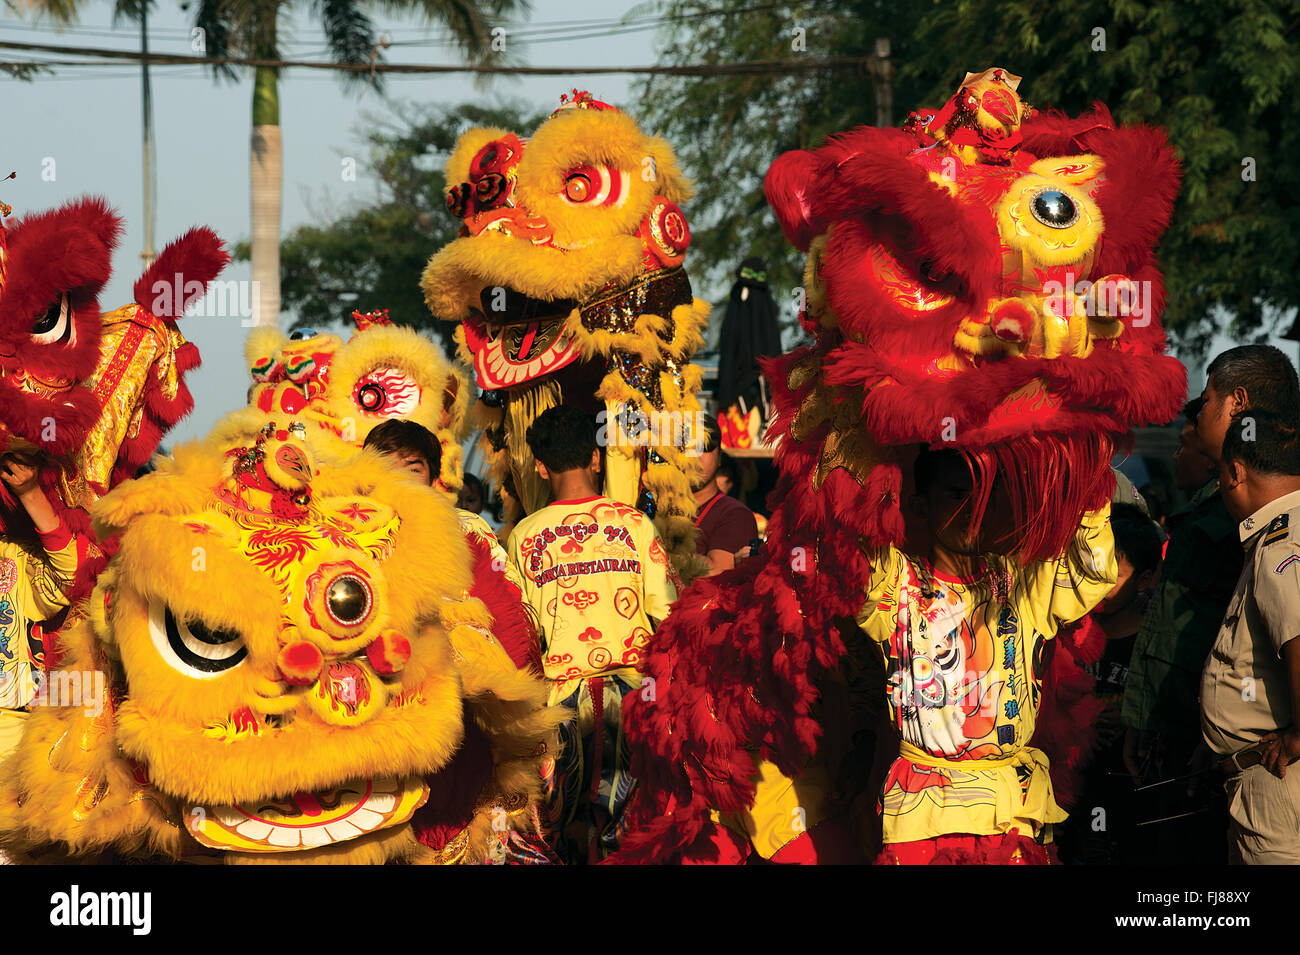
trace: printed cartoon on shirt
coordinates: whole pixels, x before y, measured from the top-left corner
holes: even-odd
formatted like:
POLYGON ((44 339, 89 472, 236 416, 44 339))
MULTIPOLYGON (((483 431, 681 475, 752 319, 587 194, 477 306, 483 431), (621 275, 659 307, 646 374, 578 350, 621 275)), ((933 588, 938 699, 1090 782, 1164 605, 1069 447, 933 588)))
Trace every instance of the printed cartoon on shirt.
POLYGON ((1002 680, 993 678, 994 640, 985 627, 972 628, 970 619, 983 620, 982 606, 973 614, 968 612, 967 598, 939 583, 935 590, 901 588, 897 628, 889 646, 889 686, 898 727, 904 740, 923 751, 952 758, 979 758, 1000 749, 995 743, 975 745, 989 736, 995 725, 1002 680))

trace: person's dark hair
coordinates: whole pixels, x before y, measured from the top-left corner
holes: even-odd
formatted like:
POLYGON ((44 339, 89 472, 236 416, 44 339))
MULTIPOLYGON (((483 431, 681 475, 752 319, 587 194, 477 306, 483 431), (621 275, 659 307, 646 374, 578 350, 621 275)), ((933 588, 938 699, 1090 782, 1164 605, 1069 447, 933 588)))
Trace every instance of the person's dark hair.
POLYGON ((725 455, 723 455, 719 464, 716 477, 726 477, 732 481, 732 497, 740 497, 740 472, 738 467, 734 461, 725 455))
POLYGON ((363 447, 376 450, 383 454, 414 455, 422 457, 428 466, 431 480, 436 481, 440 473, 442 455, 440 443, 436 436, 418 422, 401 419, 389 419, 376 426, 366 437, 363 447))
POLYGON ((721 432, 716 417, 710 414, 705 413, 700 416, 700 421, 703 427, 705 438, 705 443, 701 450, 704 454, 720 449, 721 444, 721 432))
POLYGON ((1294 420, 1268 410, 1251 408, 1240 412, 1233 417, 1225 436, 1221 458, 1223 462, 1239 461, 1249 470, 1262 474, 1300 476, 1300 430, 1294 420))
POLYGON ((1112 504, 1110 520, 1117 553, 1123 555, 1133 567, 1135 575, 1154 569, 1160 564, 1164 542, 1164 536, 1159 526, 1144 514, 1138 506, 1126 503, 1112 504))
POLYGON ((1218 395, 1226 396, 1240 386, 1246 391, 1250 408, 1267 410, 1278 414, 1288 421, 1300 423, 1300 380, 1293 364, 1283 352, 1274 346, 1259 344, 1252 344, 1234 347, 1218 355, 1210 364, 1207 373, 1218 395))
POLYGON ((1185 420, 1194 427, 1196 425, 1199 414, 1205 403, 1204 398, 1197 396, 1186 403, 1182 410, 1182 415, 1185 420))
POLYGON ((537 417, 526 433, 526 440, 535 458, 549 470, 558 473, 587 467, 590 463, 593 452, 597 450, 597 426, 594 416, 567 405, 561 405, 547 410, 537 417))
POLYGON ((463 477, 463 488, 476 490, 485 505, 487 502, 487 498, 486 489, 484 483, 478 476, 471 473, 465 473, 463 477))

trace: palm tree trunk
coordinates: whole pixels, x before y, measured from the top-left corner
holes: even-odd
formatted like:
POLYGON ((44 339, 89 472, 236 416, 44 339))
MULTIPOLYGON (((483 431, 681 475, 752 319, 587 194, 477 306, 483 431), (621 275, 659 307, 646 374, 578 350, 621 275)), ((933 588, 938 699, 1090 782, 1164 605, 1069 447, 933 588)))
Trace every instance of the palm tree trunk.
POLYGON ((282 151, 278 104, 278 78, 275 69, 259 67, 256 71, 253 95, 253 120, 250 155, 251 217, 251 267, 255 301, 254 324, 277 326, 280 307, 280 245, 282 178, 282 151))

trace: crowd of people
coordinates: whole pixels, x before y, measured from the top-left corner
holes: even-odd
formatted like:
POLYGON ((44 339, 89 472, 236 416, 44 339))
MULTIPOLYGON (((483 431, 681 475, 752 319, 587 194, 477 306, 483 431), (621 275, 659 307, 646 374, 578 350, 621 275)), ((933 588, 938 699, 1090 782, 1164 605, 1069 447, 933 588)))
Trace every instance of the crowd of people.
MULTIPOLYGON (((1028 566, 997 556, 997 510, 972 522, 972 479, 967 458, 952 448, 924 448, 915 464, 911 510, 929 531, 929 553, 909 556, 892 547, 874 552, 871 588, 857 626, 902 683, 886 694, 889 720, 915 773, 931 752, 977 754, 983 740, 1030 740, 1038 703, 983 714, 965 699, 938 706, 915 706, 927 676, 901 658, 960 659, 994 687, 1036 667, 1041 648, 1019 638, 991 659, 956 643, 962 627, 940 627, 932 613, 903 613, 910 587, 919 586, 935 606, 958 608, 972 628, 1018 619, 1042 642, 1063 628, 1096 627, 1097 651, 1086 666, 1098 707, 1081 786, 1068 807, 1056 804, 1046 761, 1027 747, 1023 759, 992 761, 950 783, 947 801, 918 806, 923 779, 882 786, 876 808, 889 861, 926 863, 938 852, 975 852, 972 834, 988 831, 989 813, 1009 811, 1026 839, 1009 861, 1034 861, 1035 852, 1068 863, 1300 863, 1300 772, 1287 769, 1299 757, 1300 629, 1300 388, 1292 361, 1274 347, 1251 344, 1227 350, 1210 364, 1203 393, 1184 406, 1172 475, 1188 503, 1166 515, 1154 516, 1140 493, 1121 477, 1111 506, 1087 514, 1069 553, 1028 566)), ((566 863, 598 862, 618 849, 635 783, 621 717, 626 699, 642 689, 641 649, 669 613, 683 586, 651 518, 602 494, 603 454, 594 417, 561 405, 541 414, 526 433, 538 475, 550 488, 550 503, 504 528, 494 547, 535 624, 550 706, 561 711, 560 745, 546 787, 551 849, 566 863)), ((61 596, 84 554, 43 495, 31 456, 15 451, 2 461, 7 506, 24 508, 39 535, 34 542, 0 544, 0 650, 6 659, 40 663, 40 646, 18 638, 67 604, 61 596)), ((719 430, 709 418, 694 490, 698 553, 707 576, 724 575, 762 546, 755 511, 723 489, 719 430)), ((372 430, 364 444, 422 483, 433 485, 442 467, 439 441, 415 421, 391 420, 372 430)), ((462 523, 480 525, 489 496, 484 480, 467 474, 459 502, 462 523)), ((10 680, 0 704, 11 718, 32 704, 33 686, 10 680)), ((21 731, 21 719, 4 721, 7 737, 21 731)))
MULTIPOLYGON (((1286 770, 1300 752, 1292 715, 1300 692, 1294 636, 1300 634, 1300 557, 1288 516, 1300 503, 1299 387, 1292 362, 1275 347, 1248 345, 1226 351, 1211 363, 1203 394, 1186 405, 1172 469, 1179 491, 1191 497, 1187 505, 1157 520, 1141 495, 1122 478, 1108 517, 1115 550, 1114 578, 1081 567, 1073 576, 1005 565, 1000 572, 1041 577, 1052 598, 1012 586, 1001 591, 1031 594, 1017 613, 1052 608, 1034 629, 1046 635, 1085 616, 1104 636, 1100 657, 1088 666, 1102 709, 1081 792, 1068 809, 1043 809, 1043 819, 1056 826, 1058 858, 1071 863, 1300 862, 1300 832, 1294 824, 1300 775, 1286 770)), ((585 799, 607 848, 616 845, 619 807, 631 785, 616 716, 606 716, 607 737, 593 730, 592 713, 617 714, 622 697, 638 685, 634 654, 598 675, 557 670, 566 642, 603 627, 597 607, 610 606, 625 585, 645 610, 628 633, 656 625, 676 595, 672 575, 643 514, 598 498, 600 457, 592 427, 575 412, 559 409, 540 418, 529 438, 557 502, 515 528, 508 551, 521 568, 546 648, 547 676, 565 688, 555 701, 575 710, 566 750, 575 754, 564 777, 570 823, 573 801, 585 799), (558 580, 535 586, 527 570, 530 549, 572 518, 580 510, 598 538, 633 528, 639 571, 584 576, 579 588, 591 595, 591 607, 555 601, 558 580), (590 702, 593 680, 602 704, 590 702)), ((965 526, 971 482, 960 455, 938 450, 918 458, 914 507, 930 525, 933 543, 928 563, 934 589, 998 591, 994 562, 971 557, 994 528, 965 526)), ((719 491, 717 434, 711 430, 696 496, 700 551, 714 575, 735 566, 758 541, 754 515, 744 503, 719 491)), ((948 731, 941 723, 926 723, 927 710, 905 708, 898 722, 904 747, 921 745, 948 731)), ((886 601, 885 612, 858 622, 888 658, 899 616, 886 601)), ((1002 766, 991 784, 1022 792, 1025 808, 1044 792, 1030 774, 1002 766)), ((880 592, 895 592, 911 565, 897 556, 881 555, 880 592)), ((885 844, 913 842, 907 832, 891 832, 891 803, 880 804, 885 844)), ((895 815, 900 828, 930 831, 910 812, 895 815)), ((1032 711, 1014 717, 1031 724, 1013 732, 1032 736, 1032 711)), ((1094 543, 1086 527, 1077 542, 1085 553, 1094 543)), ((965 606, 982 606, 982 599, 953 599, 965 606)), ((989 731, 1007 736, 995 717, 989 731)))

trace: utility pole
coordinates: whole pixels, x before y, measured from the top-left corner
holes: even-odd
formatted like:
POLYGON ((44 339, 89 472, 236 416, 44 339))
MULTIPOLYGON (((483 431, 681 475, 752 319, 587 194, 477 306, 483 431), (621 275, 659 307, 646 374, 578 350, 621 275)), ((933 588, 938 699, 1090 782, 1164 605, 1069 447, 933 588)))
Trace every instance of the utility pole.
POLYGON ((876 38, 874 56, 868 65, 872 77, 876 103, 876 126, 880 128, 892 127, 892 79, 896 70, 890 60, 891 44, 889 37, 876 38))
MULTIPOLYGON (((156 206, 156 191, 154 173, 152 108, 148 59, 142 61, 143 154, 144 200, 144 248, 141 255, 145 269, 152 264, 157 256, 154 246, 154 221, 156 206)), ((143 0, 140 7, 141 45, 143 54, 148 55, 147 18, 150 0, 143 0)))

